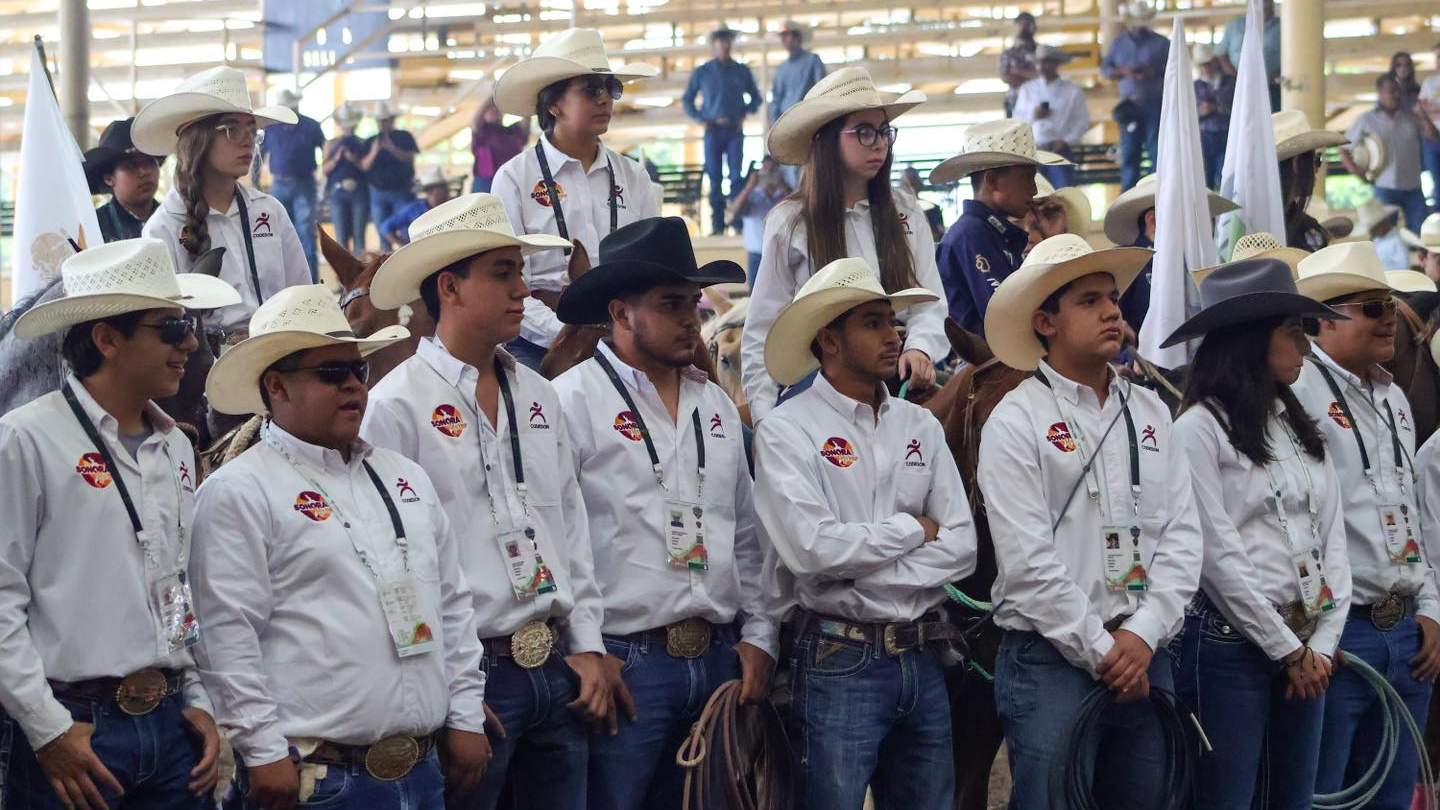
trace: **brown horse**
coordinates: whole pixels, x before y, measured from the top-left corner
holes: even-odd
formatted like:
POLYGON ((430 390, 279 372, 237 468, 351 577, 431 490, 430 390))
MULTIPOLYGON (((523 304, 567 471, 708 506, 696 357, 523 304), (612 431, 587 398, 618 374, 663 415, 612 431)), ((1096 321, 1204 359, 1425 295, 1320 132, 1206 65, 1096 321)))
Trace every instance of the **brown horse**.
POLYGON ((417 302, 392 310, 382 310, 375 307, 369 296, 370 285, 376 273, 390 253, 367 253, 363 259, 356 257, 327 234, 323 228, 318 228, 318 236, 322 254, 336 275, 343 290, 340 303, 352 330, 358 335, 369 335, 383 328, 399 324, 407 327, 411 333, 409 338, 375 352, 368 357, 371 370, 369 385, 373 386, 388 373, 414 354, 420 340, 435 334, 435 322, 423 305, 417 302))
POLYGON ((1427 318, 1418 311, 1419 298, 1408 301, 1397 295, 1398 307, 1394 358, 1385 366, 1394 376, 1394 382, 1401 387, 1410 403, 1416 446, 1420 446, 1433 434, 1440 422, 1440 373, 1430 351, 1430 341, 1436 331, 1436 320, 1432 311, 1427 318))

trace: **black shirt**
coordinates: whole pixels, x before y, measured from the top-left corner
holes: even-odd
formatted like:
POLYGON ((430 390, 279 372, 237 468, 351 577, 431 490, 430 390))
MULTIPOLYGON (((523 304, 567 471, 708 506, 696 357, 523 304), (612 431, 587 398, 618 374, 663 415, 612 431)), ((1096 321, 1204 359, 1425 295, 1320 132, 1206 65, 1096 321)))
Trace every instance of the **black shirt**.
MULTIPOLYGON (((334 168, 326 177, 327 188, 331 187, 344 180, 353 180, 364 184, 366 177, 365 173, 361 168, 358 162, 353 162, 342 155, 334 168)), ((338 149, 347 150, 358 159, 368 153, 368 142, 354 135, 341 137, 338 149)), ((379 168, 381 157, 377 157, 375 167, 379 168)))
MULTIPOLYGON (((411 191, 414 175, 414 160, 401 160, 383 148, 378 153, 370 169, 366 174, 366 180, 371 187, 386 190, 411 191)), ((393 130, 386 136, 395 147, 412 153, 419 151, 418 144, 409 132, 401 130, 393 130)), ((362 154, 368 154, 374 143, 382 135, 378 134, 366 140, 363 145, 362 154)))
MULTIPOLYGON (((95 209, 104 243, 122 240, 140 238, 145 221, 137 218, 112 196, 109 202, 95 209)), ((157 208, 159 203, 153 203, 157 208)))

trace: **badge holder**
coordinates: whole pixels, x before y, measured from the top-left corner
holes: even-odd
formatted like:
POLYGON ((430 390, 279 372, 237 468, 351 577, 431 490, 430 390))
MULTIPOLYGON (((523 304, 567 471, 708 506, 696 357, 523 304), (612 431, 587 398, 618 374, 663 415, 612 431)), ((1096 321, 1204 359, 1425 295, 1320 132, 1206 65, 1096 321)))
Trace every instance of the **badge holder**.
POLYGON ((1404 504, 1380 504, 1378 508, 1380 523, 1391 564, 1402 565, 1418 564, 1422 562, 1421 550, 1412 524, 1408 506, 1404 504))
POLYGON ((1301 600, 1307 617, 1314 618, 1335 609, 1334 597, 1324 573, 1323 563, 1318 546, 1310 546, 1309 548, 1292 554, 1292 562, 1300 588, 1301 600))
POLYGON ((1107 590, 1116 593, 1138 593, 1147 591, 1149 586, 1148 573, 1142 561, 1140 545, 1141 529, 1135 525, 1110 525, 1102 527, 1104 575, 1107 590))
POLYGON ((160 648, 163 655, 170 655, 190 647, 198 642, 200 633, 198 620, 194 612, 191 589, 183 571, 160 578, 151 586, 152 596, 161 625, 160 648))
POLYGON ((524 601, 532 599, 541 594, 551 593, 557 590, 553 573, 541 556, 533 527, 499 533, 498 537, 513 595, 517 600, 524 601))
POLYGON ((697 502, 672 499, 666 499, 664 503, 666 519, 665 531, 668 561, 673 568, 703 572, 708 570, 708 552, 704 544, 703 507, 697 502))
POLYGON ((436 622, 426 609, 413 580, 407 572, 401 576, 378 580, 378 587, 382 609, 397 653, 401 659, 430 652, 439 648, 439 643, 435 636, 436 622))

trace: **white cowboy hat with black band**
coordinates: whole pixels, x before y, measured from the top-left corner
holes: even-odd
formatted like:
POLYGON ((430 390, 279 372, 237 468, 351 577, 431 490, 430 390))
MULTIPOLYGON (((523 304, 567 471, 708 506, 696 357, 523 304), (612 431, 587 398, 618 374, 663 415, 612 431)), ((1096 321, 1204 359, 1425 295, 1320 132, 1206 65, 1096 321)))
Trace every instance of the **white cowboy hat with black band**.
POLYGON ((1084 235, 1089 232, 1092 222, 1092 209, 1088 199, 1077 187, 1069 186, 1057 190, 1044 176, 1037 174, 1035 180, 1037 191, 1035 198, 1037 202, 1048 199, 1053 200, 1062 206, 1066 212, 1066 233, 1084 235))
POLYGON ((191 310, 210 310, 242 303, 240 293, 228 283, 212 276, 200 273, 177 274, 170 252, 160 239, 141 238, 110 242, 78 253, 66 259, 61 266, 61 281, 65 296, 32 307, 15 322, 14 331, 21 339, 34 339, 82 323, 150 309, 183 308, 191 310))
POLYGON ((1333 146, 1339 146, 1348 143, 1348 139, 1343 133, 1322 129, 1316 129, 1311 126, 1306 114, 1299 110, 1282 110, 1272 115, 1272 125, 1278 160, 1283 161, 1298 155, 1333 146))
POLYGON ((1311 254, 1299 263, 1299 273, 1296 284, 1300 292, 1318 301, 1327 302, 1350 295, 1377 290, 1391 291, 1391 284, 1373 243, 1369 241, 1351 241, 1330 245, 1311 254))
POLYGON ((294 111, 284 106, 253 107, 244 73, 234 68, 219 66, 201 72, 181 82, 172 93, 150 102, 136 115, 131 130, 132 141, 140 151, 154 155, 168 155, 175 151, 181 130, 186 126, 209 116, 223 114, 253 114, 260 129, 276 124, 295 124, 299 119, 294 111))
MULTIPOLYGON (((1155 207, 1155 199, 1158 191, 1159 175, 1151 174, 1143 178, 1133 187, 1116 198, 1106 213, 1104 221, 1104 231, 1107 238, 1116 245, 1133 245, 1140 235, 1139 217, 1148 209, 1155 207)), ((1210 218, 1214 219, 1225 213, 1239 209, 1238 205, 1217 193, 1206 190, 1210 218)))
POLYGON ((356 345, 363 357, 410 336, 404 326, 388 326, 367 337, 356 336, 339 306, 335 296, 325 285, 298 285, 283 289, 261 304, 249 321, 249 337, 223 352, 207 376, 205 393, 211 407, 226 414, 260 414, 266 411, 260 392, 261 379, 266 369, 281 359, 300 351, 338 345, 356 345))
POLYGON ((499 198, 489 193, 474 193, 461 196, 430 209, 410 224, 408 231, 411 241, 392 254, 380 267, 369 286, 372 303, 379 309, 394 309, 418 299, 421 282, 428 276, 457 261, 502 247, 519 247, 523 256, 542 250, 563 249, 572 246, 566 239, 550 234, 517 235, 499 198))
POLYGON ((611 63, 599 30, 584 28, 572 28, 546 38, 531 54, 506 70, 495 83, 493 99, 503 113, 527 117, 535 114, 538 94, 546 87, 556 82, 581 76, 604 75, 626 82, 655 77, 659 72, 658 68, 644 63, 611 63))
POLYGON ((943 185, 957 181, 976 172, 1016 165, 1041 166, 1056 166, 1073 165, 1061 155, 1036 148, 1033 131, 1028 122, 1014 119, 1004 119, 972 125, 964 131, 961 152, 938 165, 928 177, 931 185, 943 185))
POLYGON ((793 385, 820 366, 810 349, 817 332, 843 314, 858 306, 873 301, 888 301, 896 312, 911 306, 939 300, 939 296, 922 287, 907 288, 888 295, 881 285, 876 270, 861 258, 842 258, 829 263, 807 280, 798 291, 793 301, 782 310, 773 323, 765 342, 764 357, 766 368, 772 378, 781 385, 793 385))
POLYGON ((771 128, 766 141, 769 154, 782 164, 803 165, 809 159, 816 134, 827 124, 836 119, 853 113, 870 110, 882 110, 890 122, 926 101, 925 93, 911 91, 901 94, 879 91, 867 69, 860 67, 843 67, 829 74, 814 85, 800 101, 784 112, 771 128))
POLYGON ((444 173, 443 168, 438 166, 432 166, 421 172, 417 178, 417 182, 422 190, 432 187, 439 186, 449 186, 452 180, 444 173))
POLYGON ((1343 320, 1347 318, 1299 289, 1287 266, 1280 260, 1253 258, 1224 264, 1216 268, 1198 286, 1202 307, 1201 311, 1184 322, 1161 344, 1162 348, 1202 337, 1212 332, 1255 321, 1284 316, 1330 320, 1343 320))

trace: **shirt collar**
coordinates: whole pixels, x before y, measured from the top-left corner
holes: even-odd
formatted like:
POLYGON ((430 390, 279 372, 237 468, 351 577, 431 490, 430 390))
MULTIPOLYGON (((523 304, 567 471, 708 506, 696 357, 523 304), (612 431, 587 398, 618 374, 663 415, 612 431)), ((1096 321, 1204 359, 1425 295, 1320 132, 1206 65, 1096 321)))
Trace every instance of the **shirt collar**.
MULTIPOLYGON (((582 165, 579 159, 562 152, 550 142, 547 133, 541 132, 539 140, 545 153, 547 162, 550 166, 553 174, 558 174, 560 170, 565 164, 573 162, 578 168, 582 165)), ((597 158, 590 167, 590 173, 604 169, 606 165, 612 165, 608 150, 602 141, 599 146, 597 158)))
MULTIPOLYGON (((417 354, 428 364, 452 387, 459 387, 467 371, 478 376, 478 370, 457 358, 451 353, 438 335, 422 339, 417 346, 417 354)), ((499 359, 503 368, 513 373, 515 368, 515 359, 502 347, 497 347, 495 357, 499 359)))
MULTIPOLYGON (((1045 360, 1041 359, 1039 363, 1039 369, 1049 383, 1049 387, 1055 394, 1073 405, 1079 403, 1082 396, 1088 390, 1093 398, 1093 390, 1064 376, 1050 366, 1045 360)), ((1112 369, 1109 373, 1109 394, 1119 393, 1119 379, 1112 369)))
POLYGON ((870 404, 858 401, 840 392, 830 383, 823 373, 816 372, 811 388, 826 404, 853 424, 862 420, 872 425, 887 414, 891 406, 891 398, 883 385, 880 386, 881 396, 878 413, 872 410, 870 404))
MULTIPOLYGON (((622 381, 639 390, 642 382, 653 386, 647 375, 624 362, 614 351, 608 342, 602 340, 597 345, 597 352, 602 353, 611 364, 617 375, 622 381)), ((693 364, 681 370, 681 382, 688 381, 704 385, 708 380, 708 375, 693 364)))
POLYGON ((1317 342, 1311 341, 1311 349, 1316 359, 1355 388, 1365 392, 1371 383, 1376 390, 1377 394, 1383 395, 1382 391, 1392 383, 1393 375, 1378 364, 1372 367, 1372 376, 1370 381, 1364 380, 1342 367, 1321 348, 1317 342))
POLYGON ((296 459, 321 471, 333 473, 346 470, 350 467, 359 464, 370 456, 373 448, 368 442, 358 437, 352 445, 350 463, 346 463, 339 451, 305 442, 279 426, 273 419, 268 419, 264 428, 270 437, 296 459))
MULTIPOLYGON (((72 373, 68 373, 66 379, 82 409, 98 430, 107 430, 118 435, 118 420, 96 401, 82 382, 72 373)), ((167 435, 175 426, 175 421, 152 401, 147 401, 143 412, 153 431, 161 435, 167 435)))

